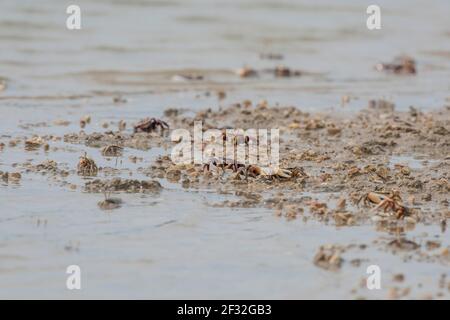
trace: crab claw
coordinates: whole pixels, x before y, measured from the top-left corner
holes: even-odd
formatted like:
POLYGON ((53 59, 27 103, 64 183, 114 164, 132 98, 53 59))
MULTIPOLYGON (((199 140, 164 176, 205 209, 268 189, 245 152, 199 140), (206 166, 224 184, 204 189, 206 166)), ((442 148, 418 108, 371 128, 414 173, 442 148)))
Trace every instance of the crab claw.
POLYGON ((291 178, 292 174, 292 172, 286 169, 268 167, 250 166, 248 169, 249 174, 253 176, 257 176, 276 177, 287 178, 291 178))
POLYGON ((286 169, 278 169, 277 171, 277 175, 284 178, 291 178, 292 174, 292 172, 286 169))

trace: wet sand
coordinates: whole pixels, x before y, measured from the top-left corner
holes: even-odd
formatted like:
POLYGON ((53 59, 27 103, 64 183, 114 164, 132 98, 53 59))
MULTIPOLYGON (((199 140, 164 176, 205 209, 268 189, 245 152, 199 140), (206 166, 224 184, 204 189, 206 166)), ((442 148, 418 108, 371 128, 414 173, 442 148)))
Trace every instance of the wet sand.
POLYGON ((345 298, 449 298, 449 244, 446 224, 449 214, 450 141, 448 27, 443 13, 449 4, 438 0, 425 9, 386 4, 385 29, 374 37, 362 23, 365 9, 355 2, 329 9, 327 1, 313 6, 306 3, 292 4, 275 5, 250 2, 221 4, 222 10, 218 19, 208 19, 213 6, 199 1, 190 6, 175 2, 144 4, 137 2, 103 1, 94 6, 81 2, 87 12, 83 31, 75 35, 58 26, 55 2, 46 0, 42 6, 5 4, 8 14, 0 14, 1 36, 5 49, 0 51, 0 109, 0 206, 0 298, 345 298), (289 178, 242 177, 231 170, 205 172, 201 166, 175 167, 167 158, 173 146, 168 133, 133 133, 133 124, 148 116, 166 120, 171 129, 192 127, 193 120, 202 120, 206 127, 279 128, 281 132, 281 167, 295 173, 289 178), (417 60, 417 75, 399 75, 376 71, 373 67, 404 52, 417 60), (397 191, 408 213, 397 218, 395 210, 378 208, 365 197, 371 192, 393 197, 397 191), (65 289, 66 269, 72 263, 82 267, 83 288, 79 293, 65 289), (382 269, 382 290, 368 290, 365 285, 366 268, 374 263, 382 269), (80 175, 76 165, 85 153, 96 162, 98 171, 94 177, 80 175), (298 77, 279 77, 261 71, 284 65, 303 73, 298 77), (120 157, 102 156, 102 148, 112 144, 124 147, 120 157), (259 77, 243 78, 235 73, 245 65, 259 71, 259 77), (105 184, 109 183, 108 197, 121 199, 105 207, 105 184), (406 27, 415 28, 416 42, 405 36, 406 27), (283 60, 268 59, 260 53, 280 53, 283 60), (230 21, 241 22, 239 30, 230 27, 230 21), (90 116, 90 121, 81 129, 80 120, 90 116), (423 21, 411 27, 408 19, 423 21), (25 18, 32 16, 31 23, 23 25, 25 18), (124 23, 116 23, 120 13, 124 23))

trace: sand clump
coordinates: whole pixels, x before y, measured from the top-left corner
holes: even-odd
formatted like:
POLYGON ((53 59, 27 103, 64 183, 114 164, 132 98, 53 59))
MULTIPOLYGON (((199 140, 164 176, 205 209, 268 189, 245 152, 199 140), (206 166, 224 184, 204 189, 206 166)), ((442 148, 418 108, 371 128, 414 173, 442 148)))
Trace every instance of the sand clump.
POLYGON ((85 182, 85 191, 90 192, 96 193, 103 192, 119 191, 133 193, 158 193, 162 190, 162 186, 158 181, 152 180, 139 180, 116 178, 108 180, 103 180, 97 179, 85 182))

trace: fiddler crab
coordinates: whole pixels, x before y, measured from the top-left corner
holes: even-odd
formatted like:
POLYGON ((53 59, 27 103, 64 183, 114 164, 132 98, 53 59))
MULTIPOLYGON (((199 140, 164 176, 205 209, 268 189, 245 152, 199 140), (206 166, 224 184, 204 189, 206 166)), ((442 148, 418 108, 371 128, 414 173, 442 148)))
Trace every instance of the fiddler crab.
POLYGON ((270 167, 264 167, 253 165, 249 165, 246 169, 246 176, 257 177, 262 177, 271 179, 274 178, 291 178, 293 173, 289 170, 285 169, 270 167))
POLYGON ((94 160, 88 157, 86 153, 85 152, 84 156, 81 156, 79 162, 77 166, 78 174, 85 176, 92 176, 97 174, 98 170, 98 168, 94 160))
POLYGON ((248 165, 238 162, 234 160, 226 159, 210 158, 203 166, 203 172, 209 172, 213 168, 219 168, 223 170, 230 169, 234 172, 239 176, 244 175, 247 180, 248 177, 259 178, 259 177, 268 179, 279 178, 292 178, 292 171, 290 170, 267 166, 248 165))
POLYGON ((377 205, 371 210, 375 211, 381 208, 385 213, 389 210, 394 212, 397 219, 401 219, 408 215, 409 215, 409 209, 402 204, 402 200, 400 196, 399 191, 394 190, 389 193, 385 194, 376 193, 374 192, 370 192, 363 196, 359 199, 358 203, 363 201, 366 206, 369 202, 377 205))
POLYGON ((400 57, 396 57, 392 63, 380 63, 375 66, 376 71, 386 71, 391 72, 397 74, 415 74, 416 72, 416 64, 415 60, 410 57, 406 56, 398 56, 400 57))
POLYGON ((206 172, 211 171, 212 168, 222 169, 224 172, 227 168, 233 170, 233 172, 238 172, 241 168, 245 168, 245 164, 240 163, 235 160, 229 159, 222 159, 211 157, 203 166, 203 171, 206 172))
POLYGON ((258 76, 258 72, 255 70, 251 68, 248 67, 244 67, 239 69, 235 72, 242 78, 254 77, 258 76))
POLYGON ((154 118, 146 118, 138 122, 134 127, 134 131, 135 133, 140 132, 147 132, 147 133, 151 132, 156 131, 158 127, 163 131, 167 129, 169 129, 169 127, 168 123, 162 120, 154 118))
POLYGON ((289 68, 282 65, 280 65, 273 69, 272 71, 276 77, 283 77, 300 76, 301 74, 301 72, 297 70, 292 70, 289 68))

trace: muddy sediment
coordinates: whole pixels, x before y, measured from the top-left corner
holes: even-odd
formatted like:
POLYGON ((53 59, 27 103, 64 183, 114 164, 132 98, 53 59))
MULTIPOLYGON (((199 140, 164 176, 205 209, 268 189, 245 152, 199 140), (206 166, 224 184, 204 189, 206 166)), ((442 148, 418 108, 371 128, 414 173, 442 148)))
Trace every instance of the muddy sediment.
MULTIPOLYGON (((421 112, 413 108, 408 112, 397 112, 393 103, 381 101, 370 101, 367 108, 355 114, 344 116, 333 113, 307 113, 295 107, 270 106, 264 101, 257 103, 246 101, 216 110, 209 109, 198 112, 193 116, 187 117, 181 112, 167 112, 165 120, 172 128, 184 128, 192 131, 195 121, 201 121, 204 129, 215 128, 269 129, 276 128, 280 130, 280 168, 289 175, 268 174, 248 175, 238 168, 210 166, 205 171, 205 166, 190 164, 176 165, 170 159, 170 151, 177 143, 170 140, 170 134, 153 130, 146 132, 125 132, 119 129, 87 134, 83 132, 65 134, 63 139, 51 138, 69 144, 83 144, 88 147, 101 148, 102 156, 120 158, 125 149, 147 150, 156 147, 161 147, 168 152, 157 158, 150 167, 138 167, 139 173, 155 179, 163 179, 180 184, 185 188, 213 188, 219 193, 232 192, 239 200, 213 204, 217 206, 247 207, 262 206, 275 209, 279 216, 291 219, 308 213, 319 220, 334 220, 337 225, 354 225, 369 220, 382 224, 392 220, 397 221, 388 205, 373 211, 374 204, 366 200, 369 193, 389 195, 395 193, 407 213, 400 219, 402 223, 443 223, 448 217, 448 196, 450 189, 450 112, 448 107, 437 111, 421 112), (313 194, 326 194, 330 200, 325 203, 320 201, 313 194)), ((137 180, 103 180, 86 181, 86 191, 109 189, 116 191, 129 191, 157 189, 155 184, 137 180)), ((68 176, 71 172, 59 169, 56 161, 48 160, 36 165, 26 164, 21 166, 32 172, 44 172, 68 176)), ((82 154, 78 167, 78 174, 87 168, 87 175, 95 175, 106 168, 97 168, 94 160, 82 154)), ((48 142, 42 136, 24 140, 25 146, 32 144, 38 147, 48 142)), ((13 148, 22 140, 11 137, 8 148, 13 148)), ((113 168, 108 173, 115 175, 113 168)))
MULTIPOLYGON (((93 153, 79 155, 78 166, 69 167, 50 159, 35 164, 31 160, 16 165, 16 173, 0 172, 4 183, 28 183, 20 178, 24 175, 36 173, 68 181, 78 174, 82 179, 78 186, 72 181, 60 185, 85 192, 105 194, 105 200, 98 202, 99 209, 110 211, 122 207, 122 200, 108 194, 133 193, 145 193, 150 196, 162 193, 162 182, 174 183, 186 190, 209 190, 219 195, 233 196, 221 201, 206 201, 210 207, 247 208, 269 208, 278 219, 289 221, 300 219, 304 221, 312 220, 343 229, 370 224, 387 236, 372 244, 360 243, 355 248, 337 244, 324 243, 311 258, 311 263, 326 271, 335 272, 348 265, 359 266, 363 260, 346 258, 347 251, 360 252, 369 247, 396 255, 407 261, 418 261, 446 265, 450 264, 449 247, 436 240, 429 240, 419 243, 408 239, 408 233, 418 225, 438 225, 444 233, 450 215, 449 204, 450 184, 450 107, 424 112, 412 107, 408 112, 396 112, 394 103, 382 100, 373 100, 358 113, 306 112, 294 106, 271 106, 265 101, 258 102, 246 101, 215 109, 205 109, 187 117, 185 110, 169 109, 162 120, 148 118, 126 129, 124 120, 102 132, 88 133, 84 131, 90 124, 85 120, 80 132, 66 132, 62 137, 51 136, 11 137, 2 142, 2 152, 18 149, 23 145, 26 152, 45 152, 51 159, 52 151, 79 145, 98 150, 97 156, 113 160, 110 167, 97 166, 93 153), (280 166, 278 170, 268 170, 237 163, 219 163, 215 160, 207 160, 202 164, 174 164, 169 153, 178 143, 171 140, 170 129, 185 129, 192 132, 195 122, 202 122, 203 130, 232 128, 249 129, 280 129, 280 166), (134 156, 133 151, 151 150, 155 148, 161 153, 148 165, 142 163, 142 157, 134 156), (124 161, 131 165, 120 170, 115 168, 114 161, 124 161), (58 142, 58 149, 52 146, 58 142)), ((252 140, 244 137, 232 140, 247 149, 252 140)), ((405 297, 410 293, 392 289, 392 297, 405 297)), ((223 145, 222 140, 213 142, 223 145)))

